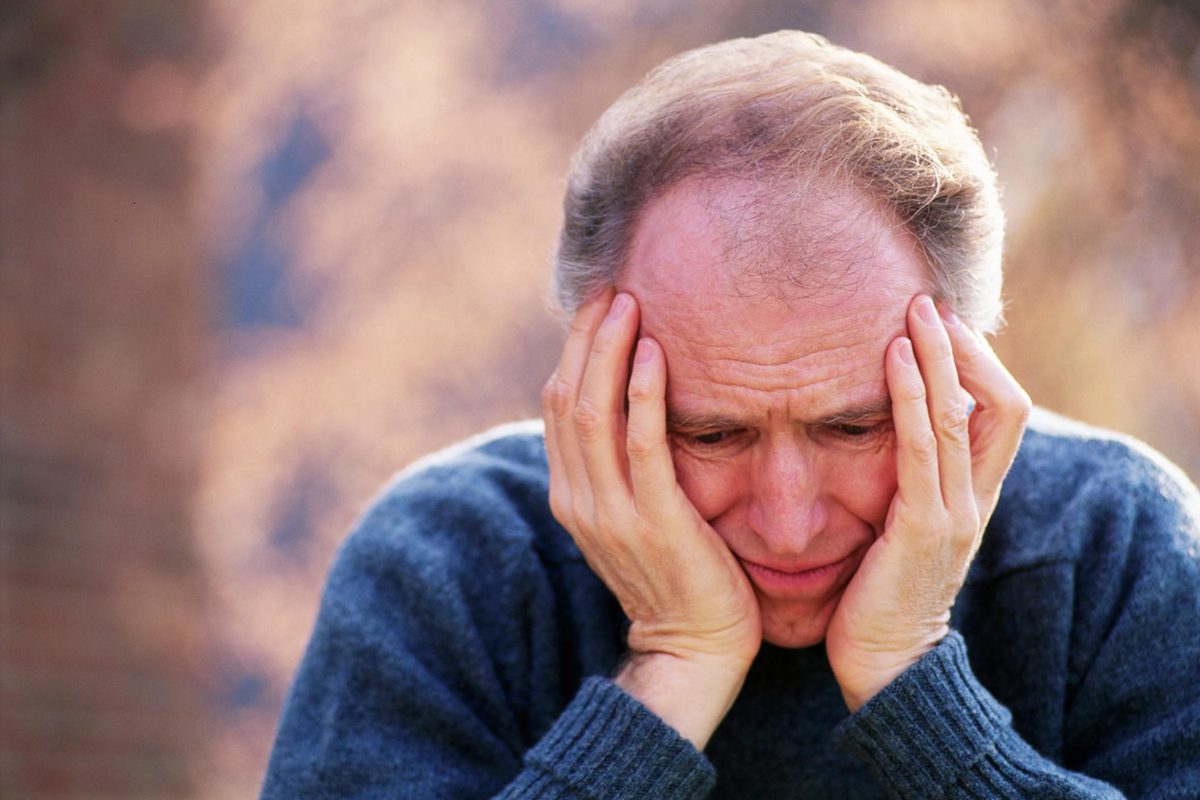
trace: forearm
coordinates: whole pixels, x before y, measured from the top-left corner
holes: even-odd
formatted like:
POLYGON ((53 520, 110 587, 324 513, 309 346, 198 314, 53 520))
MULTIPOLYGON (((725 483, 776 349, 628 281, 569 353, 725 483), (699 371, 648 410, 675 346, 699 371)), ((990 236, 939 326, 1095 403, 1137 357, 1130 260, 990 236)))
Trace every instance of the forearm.
POLYGON ((598 678, 587 679, 574 699, 544 737, 525 756, 525 769, 496 797, 505 800, 536 798, 655 797, 670 800, 697 800, 707 796, 715 783, 715 771, 706 758, 662 719, 613 682, 598 678))
POLYGON ((715 660, 705 663, 689 662, 679 657, 665 654, 649 654, 630 657, 613 681, 687 740, 699 751, 703 750, 709 739, 731 707, 744 683, 746 668, 715 660))
POLYGON ((835 742, 865 763, 893 797, 1004 798, 1048 797, 1065 798, 1121 798, 1123 794, 1113 787, 1079 773, 1071 772, 1040 755, 1011 728, 1011 714, 980 685, 970 670, 962 638, 953 633, 835 730, 835 742))

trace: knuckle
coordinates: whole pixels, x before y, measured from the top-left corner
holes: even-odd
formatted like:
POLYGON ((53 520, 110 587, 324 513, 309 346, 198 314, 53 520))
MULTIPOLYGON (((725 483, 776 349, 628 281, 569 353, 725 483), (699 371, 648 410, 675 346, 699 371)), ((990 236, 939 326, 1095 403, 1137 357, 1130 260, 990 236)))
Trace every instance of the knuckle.
POLYGON ((591 348, 591 352, 594 357, 608 355, 614 348, 617 334, 610 325, 602 325, 592 340, 591 348))
POLYGON ((577 339, 585 339, 591 334, 591 323, 586 314, 580 313, 576 313, 569 326, 568 332, 568 336, 577 339))
POLYGON ((644 459, 652 453, 655 447, 655 441, 647 432, 630 427, 627 431, 626 440, 626 450, 631 459, 640 460, 644 459))
POLYGON ((574 519, 573 506, 568 495, 565 499, 562 492, 552 488, 550 492, 549 503, 552 514, 556 520, 566 528, 570 530, 574 527, 574 519))
POLYGON ((939 413, 935 424, 944 437, 955 442, 964 442, 968 440, 969 418, 964 407, 957 403, 939 413))
POLYGON ((649 382, 635 372, 631 377, 627 389, 627 396, 631 402, 644 402, 653 398, 653 394, 649 382))
POLYGON ((926 397, 926 393, 923 383, 918 380, 902 384, 898 390, 899 399, 904 402, 911 404, 924 404, 926 397))
POLYGON ((906 405, 924 405, 926 398, 926 389, 925 384, 919 373, 914 368, 906 373, 902 373, 894 383, 894 387, 890 387, 893 401, 902 403, 906 405))
POLYGON ((543 409, 546 413, 553 414, 556 418, 563 419, 569 411, 572 404, 572 388, 564 381, 554 374, 543 387, 541 393, 541 400, 543 409))
POLYGON ((969 369, 976 370, 991 360, 988 353, 976 345, 974 339, 968 337, 969 346, 958 351, 957 352, 959 362, 969 369))
POLYGON ((947 520, 948 530, 958 538, 974 539, 979 530, 979 514, 973 503, 965 504, 961 508, 957 507, 952 511, 948 513, 947 520))
POLYGON ((1032 400, 1029 394, 1022 388, 1017 386, 1016 409, 1019 419, 1022 425, 1027 423, 1032 412, 1033 406, 1032 400))
POLYGON ((937 463, 937 443, 932 430, 927 429, 914 433, 910 433, 906 438, 907 448, 922 466, 931 466, 937 463))
POLYGON ((581 399, 575 407, 572 413, 572 420, 581 439, 587 441, 595 440, 602 432, 604 424, 603 416, 591 402, 581 399))
POLYGON ((1006 416, 1010 417, 1017 423, 1022 426, 1026 424, 1032 412, 1032 400, 1024 389, 1015 383, 1002 400, 1000 404, 1006 416))
POLYGON ((952 538, 952 547, 960 559, 969 559, 974 552, 979 538, 977 529, 964 527, 958 531, 952 538))

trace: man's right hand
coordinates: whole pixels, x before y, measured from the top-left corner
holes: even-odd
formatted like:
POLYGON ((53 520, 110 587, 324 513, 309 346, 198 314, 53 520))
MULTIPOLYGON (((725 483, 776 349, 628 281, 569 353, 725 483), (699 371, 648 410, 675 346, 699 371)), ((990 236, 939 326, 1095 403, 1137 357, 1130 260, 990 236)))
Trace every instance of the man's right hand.
POLYGON ((542 392, 552 512, 573 537, 591 567, 615 595, 631 623, 628 636, 630 658, 616 678, 617 683, 702 750, 737 695, 762 639, 757 600, 739 564, 715 530, 701 517, 677 483, 666 432, 666 363, 661 347, 651 338, 638 338, 639 311, 633 296, 605 291, 582 305, 573 321, 558 368, 542 392), (638 341, 631 369, 629 355, 638 341))

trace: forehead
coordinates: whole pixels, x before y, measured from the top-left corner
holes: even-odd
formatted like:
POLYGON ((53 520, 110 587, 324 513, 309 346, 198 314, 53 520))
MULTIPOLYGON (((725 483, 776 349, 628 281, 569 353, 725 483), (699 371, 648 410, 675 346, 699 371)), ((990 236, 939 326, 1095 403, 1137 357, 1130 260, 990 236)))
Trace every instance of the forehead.
POLYGON ((882 357, 888 341, 904 332, 904 311, 912 295, 928 289, 928 268, 918 246, 904 230, 861 195, 850 190, 815 192, 780 209, 767 200, 760 188, 735 182, 713 183, 685 182, 650 202, 640 216, 618 287, 634 294, 642 310, 642 333, 657 338, 666 352, 669 372, 668 401, 675 411, 732 400, 744 405, 752 400, 772 406, 766 414, 786 410, 789 416, 833 413, 845 406, 886 399, 882 357))

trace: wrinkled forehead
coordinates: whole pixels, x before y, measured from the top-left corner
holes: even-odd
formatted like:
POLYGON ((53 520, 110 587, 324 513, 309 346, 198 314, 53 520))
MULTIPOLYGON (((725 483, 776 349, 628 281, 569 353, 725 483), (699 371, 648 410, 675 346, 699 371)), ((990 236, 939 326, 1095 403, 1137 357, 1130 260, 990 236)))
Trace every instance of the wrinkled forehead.
POLYGON ((797 325, 855 317, 866 323, 872 315, 901 316, 911 294, 929 289, 928 267, 918 245, 907 231, 863 195, 849 188, 834 189, 812 182, 795 187, 787 196, 748 181, 690 181, 680 184, 648 203, 640 216, 618 287, 633 292, 642 306, 643 330, 649 333, 669 322, 673 328, 703 319, 705 329, 692 331, 698 336, 720 338, 734 329, 755 328, 784 318, 797 325))

